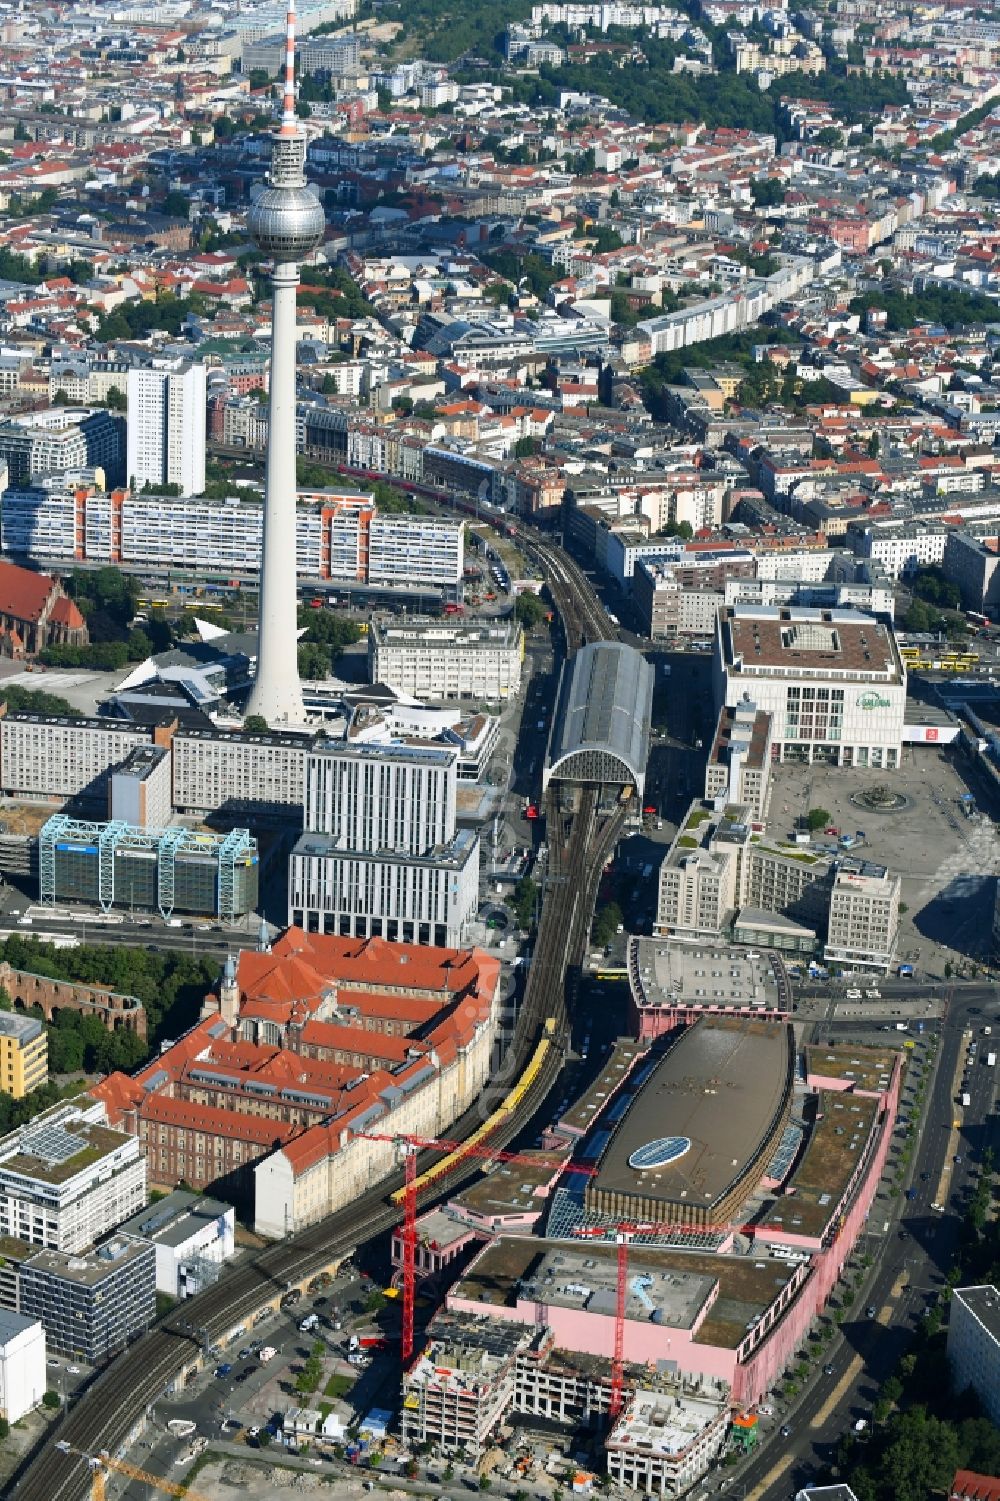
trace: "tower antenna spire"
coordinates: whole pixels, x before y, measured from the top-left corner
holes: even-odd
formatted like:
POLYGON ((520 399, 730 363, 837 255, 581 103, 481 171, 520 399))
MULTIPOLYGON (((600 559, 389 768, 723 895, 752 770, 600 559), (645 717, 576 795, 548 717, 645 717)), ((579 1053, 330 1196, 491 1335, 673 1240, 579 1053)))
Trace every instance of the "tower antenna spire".
POLYGON ((297 134, 299 129, 295 103, 295 57, 296 23, 295 0, 288 0, 286 20, 285 76, 283 109, 280 133, 285 136, 297 134))

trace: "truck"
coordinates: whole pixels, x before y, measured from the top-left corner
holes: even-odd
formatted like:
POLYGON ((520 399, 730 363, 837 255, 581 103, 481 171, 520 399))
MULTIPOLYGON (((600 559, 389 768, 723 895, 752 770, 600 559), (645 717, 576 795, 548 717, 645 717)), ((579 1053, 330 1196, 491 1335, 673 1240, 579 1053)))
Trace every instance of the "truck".
POLYGON ((962 1107, 968 1107, 971 1103, 971 1095, 967 1092, 963 1092, 961 1098, 962 1107))
POLYGON ((989 1068, 995 1066, 996 1062, 996 1053, 992 1051, 986 1055, 986 1064, 989 1068))
POLYGON ((309 1333, 316 1329, 319 1324, 319 1319, 318 1315, 314 1313, 310 1313, 299 1324, 299 1331, 309 1333))
POLYGON ((908 1029, 908 1024, 904 1022, 898 1022, 894 1025, 896 1030, 902 1032, 906 1032, 908 1029))
POLYGON ((259 1360, 263 1365, 267 1363, 276 1356, 277 1352, 276 1348, 271 1346, 263 1346, 260 1351, 258 1356, 259 1360))

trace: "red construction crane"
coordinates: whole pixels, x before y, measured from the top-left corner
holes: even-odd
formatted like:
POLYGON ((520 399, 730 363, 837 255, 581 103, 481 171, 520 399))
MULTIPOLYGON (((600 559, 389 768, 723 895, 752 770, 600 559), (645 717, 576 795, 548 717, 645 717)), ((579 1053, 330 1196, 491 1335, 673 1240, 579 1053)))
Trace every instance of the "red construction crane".
MULTIPOLYGON (((401 1134, 361 1132, 357 1134, 369 1140, 395 1142, 404 1152, 404 1217, 401 1237, 403 1284, 401 1345, 401 1359, 405 1371, 412 1357, 414 1345, 414 1329, 417 1190, 416 1158, 418 1152, 425 1149, 450 1152, 491 1162, 519 1162, 537 1166, 539 1155, 505 1151, 487 1146, 468 1145, 463 1142, 401 1134)), ((596 1175, 596 1168, 573 1165, 569 1170, 591 1176, 596 1175)))
POLYGON ((666 1223, 636 1223, 623 1221, 612 1227, 579 1227, 575 1233, 578 1238, 594 1239, 607 1236, 613 1227, 617 1249, 617 1270, 616 1309, 609 1406, 609 1427, 619 1415, 622 1407, 624 1378, 624 1345, 627 1297, 628 1249, 632 1237, 637 1234, 666 1234, 678 1236, 725 1232, 732 1226, 706 1227, 689 1227, 666 1223))

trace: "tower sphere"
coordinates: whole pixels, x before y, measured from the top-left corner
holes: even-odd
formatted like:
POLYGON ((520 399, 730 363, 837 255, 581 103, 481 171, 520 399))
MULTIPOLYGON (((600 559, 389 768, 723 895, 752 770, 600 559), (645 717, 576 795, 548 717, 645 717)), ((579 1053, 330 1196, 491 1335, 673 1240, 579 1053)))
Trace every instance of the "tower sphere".
POLYGON ((255 242, 264 255, 278 262, 301 262, 324 240, 325 218, 323 206, 309 187, 270 186, 264 189, 252 204, 248 214, 248 228, 255 242))

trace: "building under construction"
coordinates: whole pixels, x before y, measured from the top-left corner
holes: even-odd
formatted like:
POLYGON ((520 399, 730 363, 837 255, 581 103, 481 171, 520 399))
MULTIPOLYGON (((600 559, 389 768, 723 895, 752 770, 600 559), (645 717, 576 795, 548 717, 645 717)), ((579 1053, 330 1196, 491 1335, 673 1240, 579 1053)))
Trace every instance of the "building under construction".
POLYGON ((118 821, 99 823, 80 821, 59 813, 47 821, 39 833, 39 883, 41 903, 76 902, 96 905, 102 910, 156 911, 168 919, 175 911, 233 921, 253 911, 257 905, 259 864, 257 842, 245 828, 219 835, 177 827, 146 829, 118 821))

